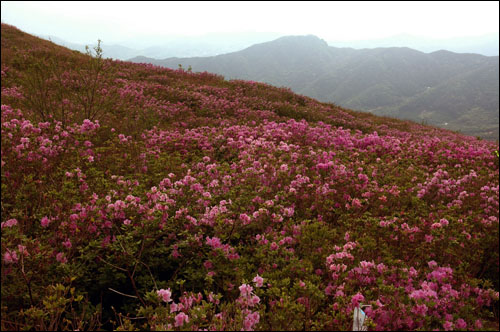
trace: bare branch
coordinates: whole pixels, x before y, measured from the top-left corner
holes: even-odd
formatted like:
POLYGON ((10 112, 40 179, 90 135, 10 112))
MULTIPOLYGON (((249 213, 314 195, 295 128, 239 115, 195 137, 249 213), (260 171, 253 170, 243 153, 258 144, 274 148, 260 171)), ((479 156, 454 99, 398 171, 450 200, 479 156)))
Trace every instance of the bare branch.
POLYGON ((120 295, 132 298, 136 298, 136 299, 139 297, 132 295, 125 294, 123 293, 118 291, 111 288, 107 288, 110 290, 120 295))

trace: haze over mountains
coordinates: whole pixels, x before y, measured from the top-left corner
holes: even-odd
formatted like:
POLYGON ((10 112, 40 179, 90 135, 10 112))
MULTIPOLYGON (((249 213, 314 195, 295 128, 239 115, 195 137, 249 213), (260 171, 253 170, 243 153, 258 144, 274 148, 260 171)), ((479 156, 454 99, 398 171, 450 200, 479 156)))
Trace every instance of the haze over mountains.
MULTIPOLYGON (((274 40, 283 34, 270 32, 251 32, 243 33, 211 33, 198 36, 159 36, 153 35, 113 42, 104 40, 102 45, 104 57, 125 60, 138 56, 145 56, 160 59, 170 57, 210 56, 232 52, 241 50, 254 44, 274 40)), ((55 36, 41 35, 40 37, 51 41, 59 45, 67 47, 81 52, 85 52, 85 44, 75 43, 64 40, 55 36)))
MULTIPOLYGON (((239 32, 235 33, 210 33, 198 36, 174 36, 152 35, 132 38, 116 41, 105 40, 102 45, 105 57, 126 60, 136 56, 143 56, 160 59, 176 57, 212 56, 241 50, 254 44, 270 41, 286 35, 282 33, 272 32, 239 32)), ((479 36, 432 39, 406 34, 402 34, 380 39, 354 40, 349 41, 341 40, 327 40, 328 45, 335 47, 347 47, 357 49, 387 47, 407 47, 427 53, 441 50, 445 50, 460 53, 474 53, 489 56, 499 55, 499 36, 497 32, 479 36)), ((50 40, 59 45, 83 52, 85 51, 85 44, 68 41, 56 36, 46 35, 39 35, 39 37, 50 40)), ((90 44, 95 44, 93 40, 90 44)))
POLYGON ((485 56, 477 54, 464 54, 442 51, 427 53, 403 47, 366 49, 340 48, 330 46, 323 40, 313 35, 282 37, 272 41, 254 45, 240 51, 209 57, 169 58, 162 60, 144 57, 135 57, 129 61, 150 63, 171 68, 178 68, 179 64, 196 72, 207 71, 223 75, 227 79, 240 79, 264 82, 274 85, 290 87, 293 91, 326 102, 331 102, 349 108, 367 111, 377 114, 423 122, 489 139, 499 139, 499 56, 485 56))
POLYGON ((480 36, 471 36, 440 39, 433 39, 406 34, 402 34, 380 39, 345 41, 337 41, 329 40, 328 43, 330 46, 341 47, 349 47, 357 49, 367 48, 390 47, 407 47, 427 53, 443 50, 459 53, 474 53, 489 56, 499 56, 499 33, 491 33, 480 36))

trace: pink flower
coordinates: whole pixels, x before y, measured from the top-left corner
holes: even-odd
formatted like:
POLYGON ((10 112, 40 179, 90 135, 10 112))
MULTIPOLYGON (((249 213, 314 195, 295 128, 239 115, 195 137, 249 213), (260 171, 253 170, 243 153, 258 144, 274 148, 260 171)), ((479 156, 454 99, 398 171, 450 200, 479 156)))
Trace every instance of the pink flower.
POLYGON ((71 243, 70 239, 68 239, 62 243, 64 247, 67 247, 65 248, 70 249, 72 247, 72 243, 71 243))
POLYGON ((251 220, 249 216, 245 213, 241 214, 240 214, 239 218, 241 219, 239 220, 242 220, 244 225, 245 225, 249 224, 251 220))
POLYGON ((459 318, 455 323, 455 327, 458 329, 466 329, 467 327, 467 323, 461 318, 459 318))
POLYGON ((330 284, 325 288, 325 294, 329 296, 332 296, 334 291, 334 287, 330 284))
POLYGON ((245 331, 253 331, 253 327, 258 323, 260 319, 260 315, 259 312, 252 312, 254 313, 249 313, 245 318, 243 323, 244 327, 243 325, 245 331))
POLYGON ((183 326, 185 322, 188 323, 189 321, 189 316, 182 312, 178 314, 177 314, 175 318, 175 327, 178 327, 183 326))
POLYGON ((424 304, 417 304, 414 308, 413 306, 412 313, 415 313, 413 314, 418 315, 424 317, 426 314, 428 310, 428 307, 424 304))
POLYGON ((428 262, 428 266, 431 268, 433 268, 437 267, 437 263, 433 260, 428 262))
POLYGON ((256 278, 255 276, 253 280, 253 281, 256 285, 256 287, 262 287, 263 285, 263 283, 264 279, 262 277, 257 274, 256 278))
POLYGON ((355 197, 352 201, 352 206, 358 208, 360 208, 362 205, 360 200, 356 198, 355 197))
POLYGON ((56 260, 61 263, 64 264, 67 262, 67 258, 65 256, 63 252, 58 252, 56 256, 56 260))
POLYGON ((359 175, 358 173, 358 179, 362 181, 363 182, 368 182, 369 178, 364 174, 360 173, 359 175))
POLYGON ((258 304, 259 302, 260 304, 260 298, 258 296, 254 295, 254 297, 253 295, 249 302, 249 306, 252 307, 258 304))
POLYGON ((449 331, 453 330, 453 323, 449 321, 446 321, 443 325, 443 329, 444 327, 445 331, 449 331))
POLYGON ((18 261, 18 259, 16 251, 11 251, 7 249, 6 253, 4 255, 4 260, 6 264, 10 264, 18 261))
POLYGON ((11 227, 17 225, 18 221, 15 219, 10 219, 6 221, 1 223, 1 228, 7 227, 11 227))
POLYGON ((431 229, 435 229, 443 227, 442 226, 442 224, 440 223, 434 223, 431 225, 431 229))
POLYGON ((353 296, 351 300, 351 302, 355 308, 356 307, 363 301, 364 301, 364 296, 360 293, 359 292, 353 296))
POLYGON ((182 308, 182 304, 177 305, 174 301, 170 306, 170 313, 176 312, 181 310, 182 308))
POLYGON ((22 245, 18 245, 18 249, 20 254, 22 255, 29 256, 29 252, 27 250, 26 246, 22 245))
POLYGON ((172 301, 171 296, 171 292, 170 288, 166 289, 161 289, 157 291, 158 296, 163 300, 161 301, 167 302, 167 303, 172 301))
POLYGON ((210 238, 211 237, 206 237, 206 244, 210 245, 213 249, 216 249, 222 247, 222 244, 220 239, 216 237, 210 238))
POLYGON ((44 227, 48 227, 48 225, 49 225, 51 221, 45 216, 41 219, 41 226, 44 227))
POLYGON ((443 218, 443 219, 440 220, 440 224, 443 226, 447 226, 449 223, 449 221, 448 220, 443 218))
POLYGON ((252 293, 253 289, 251 286, 246 284, 242 284, 239 288, 240 292, 242 297, 250 297, 251 293, 252 293))
POLYGON ((383 273, 386 269, 386 266, 382 263, 381 263, 377 265, 377 270, 379 273, 383 273))
POLYGON ((294 208, 292 207, 288 207, 290 208, 285 208, 283 214, 287 217, 292 217, 294 213, 294 208))
POLYGON ((220 300, 214 296, 215 295, 211 292, 212 293, 209 293, 208 297, 210 302, 212 303, 219 304, 220 302, 220 300))

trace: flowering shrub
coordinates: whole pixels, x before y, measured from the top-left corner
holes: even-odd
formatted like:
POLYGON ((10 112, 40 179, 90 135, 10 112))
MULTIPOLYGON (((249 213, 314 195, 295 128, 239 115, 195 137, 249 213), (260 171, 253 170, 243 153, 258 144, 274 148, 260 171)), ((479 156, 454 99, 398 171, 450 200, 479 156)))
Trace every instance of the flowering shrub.
POLYGON ((2 329, 235 330, 351 330, 353 310, 361 304, 367 305, 368 327, 378 330, 423 329, 498 329, 498 244, 499 182, 497 144, 431 127, 349 111, 261 83, 225 80, 219 76, 104 59, 96 97, 103 109, 90 108, 94 119, 83 116, 79 73, 90 58, 54 46, 2 24, 1 174, 2 178, 2 329), (70 81, 61 85, 47 85, 51 94, 64 97, 65 120, 60 119, 60 108, 47 108, 45 118, 40 120, 37 108, 23 100, 32 92, 25 82, 26 72, 12 52, 13 45, 19 45, 17 56, 28 60, 51 54, 70 81))

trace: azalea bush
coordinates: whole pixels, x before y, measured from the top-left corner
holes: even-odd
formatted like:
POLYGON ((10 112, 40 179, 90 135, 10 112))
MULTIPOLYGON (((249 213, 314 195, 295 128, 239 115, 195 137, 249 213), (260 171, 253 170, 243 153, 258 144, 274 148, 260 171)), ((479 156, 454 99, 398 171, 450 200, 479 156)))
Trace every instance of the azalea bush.
POLYGON ((229 330, 352 330, 353 309, 366 304, 367 327, 377 330, 458 330, 498 329, 499 251, 499 193, 498 144, 427 126, 352 111, 294 94, 289 90, 255 82, 227 81, 216 75, 101 59, 68 51, 2 24, 2 105, 1 109, 2 243, 2 329, 229 330), (41 77, 47 100, 33 91, 31 66, 18 66, 20 59, 34 65, 44 55, 51 60, 50 65, 68 81, 59 85, 52 74, 41 77), (43 119, 34 97, 46 102, 43 119), (96 78, 92 87, 88 78, 96 78))

